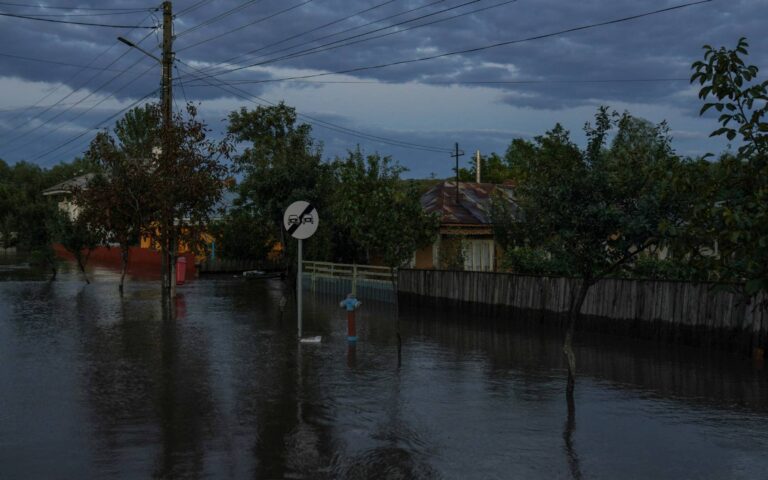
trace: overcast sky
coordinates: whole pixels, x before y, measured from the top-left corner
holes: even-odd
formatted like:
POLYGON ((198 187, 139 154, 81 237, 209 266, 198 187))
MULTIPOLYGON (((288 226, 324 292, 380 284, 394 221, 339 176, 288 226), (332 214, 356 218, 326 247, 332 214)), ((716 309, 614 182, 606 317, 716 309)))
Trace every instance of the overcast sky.
MULTIPOLYGON (((364 151, 390 155, 412 170, 408 176, 450 176, 452 160, 448 152, 457 141, 466 153, 461 164, 467 165, 473 151, 502 153, 513 138, 538 136, 560 122, 582 143, 582 127, 602 104, 655 122, 668 121, 677 151, 688 156, 727 149, 724 141, 707 137, 716 127, 715 116, 699 117, 700 101, 688 81, 691 63, 701 58, 703 44, 734 46, 742 35, 750 41, 749 63, 768 68, 768 48, 765 37, 768 0, 718 0, 619 23, 428 60, 338 74, 334 73, 514 41, 610 21, 684 4, 686 0, 516 0, 186 0, 174 2, 177 66, 174 96, 179 106, 187 99, 201 102, 202 115, 217 135, 224 131, 227 113, 243 106, 255 109, 254 97, 295 106, 323 145, 326 158, 341 155, 359 144, 364 151), (218 75, 203 78, 193 68, 218 75), (376 137, 401 144, 381 143, 376 137)), ((45 166, 69 161, 82 152, 98 127, 112 126, 116 114, 143 98, 156 99, 161 73, 156 61, 116 40, 117 35, 127 37, 158 56, 161 31, 129 26, 157 26, 162 13, 149 11, 158 5, 141 1, 13 0, 0 3, 0 13, 67 21, 125 26, 116 28, 37 21, 0 15, 0 158, 10 162, 28 160, 45 166)))

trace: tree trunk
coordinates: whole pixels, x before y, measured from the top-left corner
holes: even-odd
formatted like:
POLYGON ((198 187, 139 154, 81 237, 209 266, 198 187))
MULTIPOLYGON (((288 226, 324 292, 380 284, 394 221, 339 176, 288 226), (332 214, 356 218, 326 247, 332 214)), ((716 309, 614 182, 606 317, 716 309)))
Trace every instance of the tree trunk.
POLYGON ((573 444, 573 432, 574 434, 576 424, 575 419, 575 404, 573 391, 566 394, 567 404, 567 417, 563 433, 563 438, 568 462, 571 475, 574 480, 579 480, 582 478, 579 459, 573 444))
POLYGON ((176 296, 176 264, 178 253, 176 250, 175 239, 174 240, 174 244, 171 245, 169 259, 169 279, 170 283, 169 286, 170 298, 175 300, 176 296))
POLYGON ((167 242, 166 238, 167 230, 158 235, 161 251, 161 293, 164 298, 167 294, 167 290, 168 264, 168 253, 167 242))
POLYGON ((397 367, 400 368, 402 360, 402 339, 400 327, 399 312, 399 307, 397 293, 397 282, 396 277, 394 273, 394 268, 391 271, 391 281, 395 298, 396 331, 397 349, 397 367))
POLYGON ((83 259, 82 252, 77 252, 75 255, 78 266, 83 276, 86 283, 86 284, 90 284, 90 282, 87 276, 85 269, 85 263, 88 261, 83 259))
POLYGON ((575 384, 575 374, 576 368, 575 355, 573 351, 572 345, 576 321, 579 315, 587 293, 594 281, 589 278, 584 278, 581 282, 578 292, 575 296, 572 294, 570 307, 568 314, 568 321, 563 350, 567 360, 568 366, 568 377, 566 395, 573 395, 575 384))
POLYGON ((124 290, 124 283, 127 270, 127 266, 129 254, 129 246, 123 243, 120 247, 121 249, 121 274, 119 286, 119 292, 122 297, 124 290))

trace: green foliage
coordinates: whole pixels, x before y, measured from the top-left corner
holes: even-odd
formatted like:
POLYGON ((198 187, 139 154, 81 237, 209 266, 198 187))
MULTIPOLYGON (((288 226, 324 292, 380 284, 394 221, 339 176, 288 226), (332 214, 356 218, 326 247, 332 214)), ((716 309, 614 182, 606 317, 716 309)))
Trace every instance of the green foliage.
POLYGON ((234 160, 237 171, 244 175, 238 190, 239 195, 234 211, 235 215, 247 214, 254 218, 268 222, 275 237, 281 239, 289 249, 289 256, 293 251, 293 242, 285 242, 282 220, 284 209, 294 201, 307 200, 323 212, 318 233, 306 243, 308 258, 326 258, 329 254, 328 247, 331 230, 327 228, 325 201, 330 195, 330 169, 321 161, 321 150, 311 137, 311 126, 297 123, 296 110, 281 103, 277 106, 261 107, 249 111, 244 108, 230 114, 228 131, 236 142, 248 145, 234 160))
POLYGON ((250 259, 261 260, 265 259, 276 239, 274 225, 267 219, 259 216, 258 211, 250 212, 244 209, 237 209, 227 214, 221 221, 213 225, 212 232, 217 240, 217 254, 223 258, 238 259, 250 259))
POLYGON ((312 259, 368 263, 376 256, 389 265, 400 266, 410 259, 416 249, 432 239, 436 230, 436 220, 425 215, 420 207, 421 183, 403 181, 400 176, 404 169, 387 157, 376 155, 365 156, 358 150, 349 153, 347 158, 326 163, 321 160, 321 151, 312 138, 310 126, 296 123, 295 109, 282 104, 272 107, 259 107, 251 112, 244 109, 230 114, 229 132, 235 140, 249 144, 235 160, 236 167, 244 177, 238 188, 239 197, 221 229, 221 241, 229 243, 227 255, 252 257, 261 253, 263 244, 269 244, 271 239, 279 240, 286 246, 287 262, 291 265, 296 243, 286 239, 282 219, 285 208, 296 200, 307 200, 317 208, 321 217, 317 233, 305 243, 305 256, 312 259), (238 239, 239 231, 247 231, 257 239, 258 246, 249 246, 244 235, 238 239))
POLYGON ((439 253, 439 264, 443 269, 450 270, 464 270, 467 254, 466 249, 467 251, 466 243, 463 238, 458 236, 456 237, 447 237, 441 238, 439 253))
POLYGON ((702 107, 701 114, 713 108, 720 113, 718 120, 721 126, 711 136, 724 135, 730 140, 738 140, 740 145, 735 155, 725 155, 708 167, 700 166, 698 170, 704 174, 699 178, 688 176, 679 178, 678 189, 698 192, 697 202, 692 203, 689 226, 680 234, 693 252, 702 248, 700 239, 707 239, 717 250, 710 260, 711 267, 715 269, 722 280, 745 281, 745 292, 750 295, 768 291, 768 124, 764 121, 768 98, 768 81, 760 82, 757 77, 759 72, 756 66, 746 64, 743 58, 748 55, 746 39, 741 38, 734 49, 705 47, 704 59, 693 64, 692 82, 701 85, 699 96, 702 100, 714 99, 702 107))
POLYGON ((567 255, 553 255, 546 251, 532 247, 522 246, 518 246, 506 251, 500 267, 522 274, 568 276, 573 274, 573 269, 566 263, 567 259, 567 255))
MULTIPOLYGON (((481 183, 488 183, 501 184, 507 181, 513 179, 513 174, 506 160, 494 152, 489 155, 481 156, 481 183)), ((471 165, 469 169, 460 168, 460 181, 472 182, 476 181, 477 162, 474 156, 471 165)))
POLYGON ((639 253, 662 241, 664 224, 680 222, 680 208, 687 200, 675 194, 669 173, 680 161, 671 151, 665 125, 655 126, 627 114, 610 113, 602 107, 595 116, 595 126, 587 124, 585 130, 589 141, 585 150, 580 150, 570 139, 569 133, 559 125, 543 136, 537 137, 533 143, 519 142, 508 152, 517 183, 515 194, 519 209, 514 211, 495 202, 491 212, 498 235, 507 253, 505 263, 518 271, 566 274, 582 277, 589 284, 628 263, 639 253), (610 146, 605 145, 611 128, 617 131, 610 146))
POLYGON ((393 267, 399 267, 408 262, 416 250, 431 243, 437 231, 437 220, 432 216, 425 214, 420 204, 420 193, 416 185, 401 181, 400 176, 405 169, 388 158, 375 154, 364 157, 360 149, 350 152, 345 160, 337 159, 332 165, 336 187, 333 191, 331 208, 335 231, 339 233, 338 243, 345 244, 345 253, 350 256, 346 261, 370 263, 372 255, 380 255, 386 265, 393 267))
MULTIPOLYGON (((91 225, 83 215, 79 216, 75 219, 71 219, 68 213, 57 210, 51 220, 51 229, 54 241, 58 242, 69 252, 73 255, 82 273, 85 274, 85 268, 91 251, 101 244, 103 240, 103 231, 95 225, 91 225)), ((88 284, 89 282, 86 275, 85 279, 88 284)))
POLYGON ((100 132, 91 143, 85 156, 96 165, 99 173, 90 179, 85 189, 73 191, 75 200, 81 210, 80 216, 91 225, 102 232, 103 239, 110 243, 118 243, 125 249, 137 242, 142 234, 149 233, 155 207, 153 199, 155 185, 153 159, 133 156, 123 149, 114 137, 105 132, 100 132))

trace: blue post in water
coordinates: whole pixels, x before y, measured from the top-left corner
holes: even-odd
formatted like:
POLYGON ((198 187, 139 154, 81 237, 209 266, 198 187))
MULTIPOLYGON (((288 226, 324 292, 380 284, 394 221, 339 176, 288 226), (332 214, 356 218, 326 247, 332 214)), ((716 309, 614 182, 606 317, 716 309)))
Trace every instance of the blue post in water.
POLYGON ((211 244, 211 260, 215 260, 216 256, 216 248, 215 241, 212 241, 211 244))
POLYGON ((353 293, 349 293, 346 298, 339 303, 340 307, 345 308, 347 312, 348 341, 353 342, 357 341, 356 330, 355 310, 363 304, 357 299, 353 293))

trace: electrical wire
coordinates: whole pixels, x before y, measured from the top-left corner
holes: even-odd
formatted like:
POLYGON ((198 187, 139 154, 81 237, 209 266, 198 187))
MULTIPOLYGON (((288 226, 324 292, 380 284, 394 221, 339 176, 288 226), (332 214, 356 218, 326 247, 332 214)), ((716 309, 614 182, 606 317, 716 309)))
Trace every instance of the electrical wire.
POLYGON ((414 12, 446 1, 447 0, 437 0, 430 3, 403 11, 372 21, 356 26, 321 36, 299 44, 292 45, 256 56, 254 54, 269 48, 303 36, 355 17, 391 3, 396 0, 390 0, 353 14, 283 39, 245 53, 238 55, 205 69, 209 73, 216 71, 216 67, 230 64, 236 60, 253 55, 253 59, 260 58, 307 45, 322 40, 363 28, 367 26, 414 12))
POLYGON ((177 38, 181 37, 197 30, 203 27, 219 21, 235 13, 263 0, 249 0, 244 3, 234 8, 222 13, 202 22, 199 24, 188 29, 183 31, 176 35, 176 39, 177 38))
POLYGON ((33 16, 37 18, 60 17, 94 17, 99 16, 101 17, 106 16, 131 15, 140 13, 144 13, 148 11, 146 8, 142 10, 136 10, 120 12, 95 13, 91 13, 85 14, 86 13, 74 14, 41 14, 29 12, 10 12, 18 15, 33 16))
POLYGON ((123 29, 127 28, 148 29, 157 27, 147 27, 131 25, 122 25, 108 24, 94 23, 59 20, 29 16, 13 14, 12 13, 0 12, 0 16, 22 19, 39 21, 52 23, 65 24, 111 28, 118 28, 123 29))
POLYGON ((508 0, 492 5, 475 9, 444 18, 398 30, 345 43, 348 40, 366 36, 380 31, 392 28, 428 17, 442 13, 475 3, 482 0, 473 0, 468 2, 415 18, 392 25, 383 27, 367 32, 293 53, 259 62, 246 67, 237 67, 220 74, 230 73, 255 66, 260 66, 301 57, 361 43, 397 34, 447 21, 496 8, 517 2, 517 0, 508 0))
POLYGON ((248 23, 233 29, 228 30, 218 35, 200 41, 177 50, 176 49, 176 54, 186 50, 205 43, 216 40, 225 36, 241 30, 248 27, 265 21, 303 6, 314 1, 315 0, 306 0, 301 3, 295 5, 248 23))
MULTIPOLYGON (((17 128, 22 128, 49 111, 59 105, 101 74, 97 73, 81 84, 75 89, 57 102, 35 115, 17 128)), ((36 101, 34 105, 35 107, 55 93, 64 86, 75 80, 85 69, 76 72, 58 85, 52 90, 36 101)), ((114 48, 118 44, 115 42, 100 53, 88 63, 88 67, 92 65, 114 48)), ((128 54, 127 50, 105 68, 108 68, 128 54)), ((11 118, 9 122, 13 123, 23 115, 20 113, 11 118)), ((151 11, 139 24, 143 23, 148 19, 154 15, 151 11)), ((138 45, 145 41, 151 34, 151 32, 138 41, 138 45)), ((125 33, 126 37, 136 30, 132 29, 125 33)))
POLYGON ((188 13, 200 7, 206 3, 208 3, 213 0, 202 0, 184 9, 177 13, 176 14, 177 17, 188 13))
MULTIPOLYGON (((148 57, 141 57, 127 69, 106 82, 75 103, 74 105, 55 115, 39 125, 6 143, 6 147, 24 137, 46 125, 68 112, 95 94, 103 88, 130 70, 148 57)), ((112 93, 113 95, 123 90, 150 71, 154 66, 153 64, 137 76, 112 93)), ((104 98, 86 110, 69 119, 70 123, 96 107, 112 96, 105 96, 104 98)), ((7 155, 27 146, 28 145, 23 144, 6 151, 7 155)), ((40 138, 44 138, 60 129, 62 125, 46 132, 40 138)))
POLYGON ((57 65, 71 67, 76 67, 85 70, 113 71, 119 71, 117 70, 101 67, 94 67, 89 65, 75 64, 69 63, 52 60, 29 57, 18 55, 4 53, 0 53, 0 57, 5 57, 28 61, 57 65))
MULTIPOLYGON (((69 119, 70 123, 80 118, 114 96, 113 95, 119 93, 148 73, 155 66, 150 64, 150 67, 145 70, 116 90, 110 96, 106 96, 96 103, 87 109, 79 113, 74 117, 69 119)), ((45 134, 38 138, 38 140, 45 138, 60 130, 65 124, 62 124, 57 127, 46 132, 45 134)), ((18 150, 18 148, 10 151, 11 152, 18 150)))
MULTIPOLYGON (((446 52, 438 54, 422 57, 374 65, 358 67, 336 71, 279 78, 264 79, 247 81, 241 81, 240 84, 249 83, 249 84, 277 82, 291 80, 305 79, 333 75, 353 73, 409 64, 470 53, 516 44, 558 36, 569 33, 587 30, 609 25, 621 23, 667 12, 712 2, 714 0, 700 0, 692 2, 611 20, 580 26, 539 35, 481 46, 446 52)), ((218 76, 224 73, 213 73, 208 76, 218 76)))
MULTIPOLYGON (((20 128, 30 124, 31 122, 40 117, 76 93, 93 80, 99 76, 102 72, 98 72, 83 82, 75 89, 65 96, 60 99, 57 103, 45 109, 26 121, 20 128)), ((37 126, 6 142, 4 146, 6 147, 22 138, 37 130, 51 121, 66 113, 74 107, 70 107, 43 122, 37 126)), ((138 64, 138 61, 128 68, 123 70, 84 97, 75 102, 76 105, 90 97, 109 84, 120 76, 128 72, 134 65, 138 64)), ((129 54, 133 50, 127 50, 106 66, 110 67, 129 54)), ((139 44, 151 36, 152 32, 150 32, 137 43, 139 44)), ((139 61, 142 60, 148 57, 141 57, 139 61)))
MULTIPOLYGON (((54 6, 39 4, 29 4, 6 2, 0 2, 0 5, 5 6, 10 6, 45 9, 58 10, 68 10, 91 11, 116 11, 137 10, 137 7, 129 8, 99 8, 76 6, 54 6)), ((149 10, 157 7, 147 7, 142 10, 149 10)))
POLYGON ((177 65, 174 62, 174 67, 179 77, 178 82, 182 90, 183 95, 185 100, 185 103, 188 104, 189 100, 186 93, 186 88, 185 90, 184 84, 181 80, 181 75, 177 65))
POLYGON ((90 132, 99 128, 104 124, 110 121, 118 116, 134 107, 151 96, 157 93, 160 89, 156 89, 151 92, 103 120, 98 123, 93 127, 86 130, 80 134, 62 143, 56 147, 36 156, 32 161, 36 161, 45 157, 76 141, 86 135, 90 132))
MULTIPOLYGON (((687 77, 659 77, 657 78, 639 78, 631 79, 627 78, 607 79, 550 79, 513 80, 463 81, 458 80, 436 81, 426 81, 410 82, 407 84, 424 85, 519 85, 542 84, 600 84, 623 83, 643 83, 666 82, 688 82, 691 80, 687 77)), ((403 85, 403 83, 390 82, 357 80, 340 80, 336 81, 332 80, 286 80, 286 82, 291 82, 309 84, 359 84, 383 86, 403 85)), ((231 80, 227 82, 231 86, 251 83, 248 81, 241 81, 231 80)))
MULTIPOLYGON (((368 140, 400 147, 437 153, 451 153, 450 149, 433 146, 417 144, 366 133, 345 127, 304 114, 296 112, 298 117, 307 119, 310 123, 328 129, 368 140)), ((258 105, 259 101, 266 104, 274 106, 275 103, 228 84, 222 80, 214 79, 218 84, 211 83, 207 78, 201 76, 200 80, 211 86, 219 88, 235 96, 258 105)), ((194 70, 199 71, 199 70, 180 60, 179 61, 194 70)))

